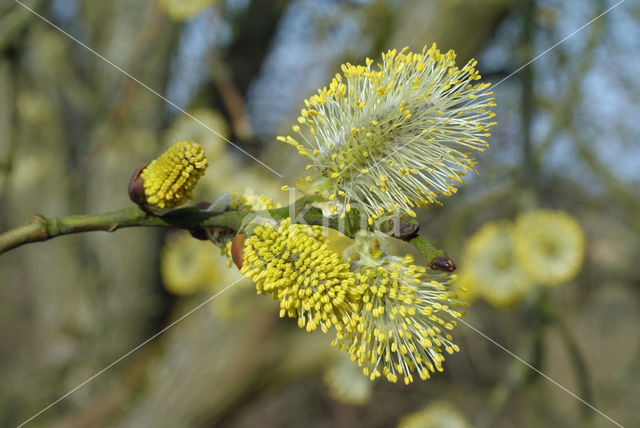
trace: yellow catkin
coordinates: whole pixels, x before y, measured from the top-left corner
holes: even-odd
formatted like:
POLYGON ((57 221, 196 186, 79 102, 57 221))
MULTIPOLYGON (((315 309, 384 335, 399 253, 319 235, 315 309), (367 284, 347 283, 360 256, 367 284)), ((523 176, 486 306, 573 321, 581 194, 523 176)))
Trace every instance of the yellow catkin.
POLYGON ((211 243, 194 239, 186 232, 180 231, 169 235, 160 255, 160 270, 165 287, 171 293, 179 295, 190 295, 202 289, 215 280, 219 269, 216 262, 216 255, 211 243))
MULTIPOLYGON (((230 210, 239 211, 253 211, 268 210, 276 208, 280 208, 282 204, 278 202, 274 202, 273 199, 269 198, 264 195, 260 194, 247 193, 243 194, 234 192, 230 192, 228 196, 230 210)), ((228 267, 231 267, 233 263, 232 252, 232 244, 233 234, 220 231, 220 233, 214 234, 209 234, 209 238, 221 249, 221 254, 227 258, 228 267)))
POLYGON ((276 227, 270 224, 256 227, 252 235, 245 240, 241 272, 255 283, 259 294, 269 293, 280 302, 280 317, 287 316, 298 319, 298 325, 310 332, 319 328, 325 333, 332 326, 340 330, 353 319, 352 315, 357 299, 354 274, 349 271, 349 264, 343 261, 337 253, 329 248, 320 227, 292 224, 289 219, 285 219, 276 227))
POLYGON ((584 260, 586 237, 576 218, 562 211, 545 209, 530 212, 520 215, 515 221, 515 245, 518 258, 528 276, 538 283, 545 285, 556 285, 570 280, 576 276, 582 266, 584 260))
POLYGON ((241 211, 250 211, 269 210, 275 208, 281 208, 281 204, 273 201, 273 199, 261 194, 252 194, 248 193, 244 194, 240 194, 232 192, 229 196, 230 198, 230 209, 241 211))
POLYGON ((445 401, 430 401, 430 403, 425 407, 402 418, 398 423, 397 428, 425 428, 429 427, 434 428, 438 427, 461 428, 471 428, 471 424, 465 415, 458 409, 450 403, 445 401))
POLYGON ((535 284, 524 271, 517 257, 514 236, 514 226, 511 221, 503 220, 484 224, 471 238, 466 245, 461 259, 460 280, 460 285, 468 290, 471 296, 483 297, 493 305, 499 307, 509 306, 520 300, 535 284))
POLYGON ((361 369, 349 359, 347 355, 343 354, 337 354, 335 359, 331 360, 327 366, 323 376, 329 395, 335 400, 350 405, 363 405, 370 399, 373 389, 373 383, 366 378, 362 376, 361 369))
POLYGON ((441 371, 445 353, 452 353, 459 350, 449 331, 456 327, 456 321, 463 313, 455 309, 462 304, 449 284, 456 277, 445 274, 429 274, 424 267, 415 265, 411 256, 399 257, 382 255, 376 256, 368 251, 358 257, 362 262, 357 266, 356 283, 361 295, 356 320, 343 331, 339 331, 332 345, 348 352, 352 360, 362 367, 363 373, 372 379, 382 376, 391 382, 402 381, 407 384, 415 380, 414 373, 422 380, 428 379, 433 371, 441 371))
POLYGON ((176 21, 184 21, 192 18, 200 13, 212 5, 218 2, 220 0, 158 0, 159 5, 169 17, 176 21))
POLYGON ((142 179, 147 204, 153 207, 162 208, 174 208, 183 204, 190 199, 192 191, 199 179, 203 175, 208 163, 203 149, 196 142, 177 142, 144 169, 140 175, 142 179))
POLYGON ((455 63, 456 55, 452 50, 442 54, 434 44, 418 52, 392 50, 383 54, 379 64, 368 58, 365 65, 344 64, 329 84, 307 100, 296 125, 291 129, 300 137, 282 136, 277 139, 296 148, 300 155, 309 159, 308 178, 320 190, 331 196, 337 212, 343 214, 348 206, 356 207, 372 220, 384 213, 415 215, 414 207, 435 203, 439 195, 452 195, 463 181, 461 176, 474 169, 476 162, 469 154, 488 149, 487 136, 494 125, 492 108, 495 104, 488 83, 476 83, 480 76, 474 59, 459 69, 455 63))

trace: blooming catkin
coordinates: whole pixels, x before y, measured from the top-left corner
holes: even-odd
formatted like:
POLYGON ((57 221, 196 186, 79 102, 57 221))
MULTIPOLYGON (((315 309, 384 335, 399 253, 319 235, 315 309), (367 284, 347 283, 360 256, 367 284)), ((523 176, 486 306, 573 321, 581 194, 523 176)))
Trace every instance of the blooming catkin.
POLYGON ((140 173, 143 183, 146 204, 159 208, 174 208, 183 204, 191 198, 191 192, 204 172, 208 164, 204 151, 196 142, 178 142, 153 161, 140 173))
POLYGON ((216 256, 210 243, 193 239, 188 233, 181 231, 169 235, 160 255, 160 270, 163 282, 168 291, 177 295, 190 295, 205 287, 216 280, 218 272, 216 265, 216 256))
POLYGON ((330 362, 325 370, 323 377, 329 394, 333 399, 348 405, 363 405, 369 400, 372 394, 373 385, 368 378, 363 376, 360 368, 350 360, 346 354, 339 353, 334 360, 330 362))
POLYGON ((525 272, 535 281, 545 285, 556 285, 569 280, 576 276, 582 266, 584 260, 586 239, 583 231, 576 219, 563 211, 546 209, 534 211, 520 215, 516 220, 514 232, 516 252, 525 272))
POLYGON ((355 321, 342 331, 337 331, 337 337, 331 344, 341 349, 346 349, 354 361, 363 368, 363 373, 373 379, 382 375, 391 382, 401 379, 408 384, 414 380, 413 371, 423 380, 430 378, 430 372, 442 371, 443 352, 452 353, 459 350, 449 332, 456 326, 456 321, 463 313, 453 308, 461 305, 452 289, 446 285, 450 280, 443 280, 449 274, 429 275, 424 267, 414 265, 412 256, 400 257, 381 255, 376 259, 367 255, 365 264, 355 264, 357 286, 361 295, 355 321))
POLYGON ((449 195, 456 191, 456 183, 463 183, 462 176, 474 168, 476 163, 471 155, 471 151, 481 151, 489 146, 485 139, 495 122, 489 122, 495 115, 489 109, 495 105, 488 83, 473 83, 481 78, 472 59, 461 69, 455 66, 455 52, 440 53, 435 44, 419 53, 392 50, 382 55, 382 63, 374 67, 371 59, 366 59, 366 65, 342 64, 342 74, 336 74, 331 83, 306 100, 298 122, 292 129, 299 137, 286 136, 277 138, 295 147, 300 155, 309 159, 307 182, 314 184, 334 202, 332 212, 346 212, 353 205, 367 215, 369 224, 385 213, 404 213, 415 216, 414 208, 435 202, 439 194, 449 195))
POLYGON ((525 272, 517 256, 514 238, 514 227, 511 221, 502 220, 485 224, 471 237, 465 247, 462 258, 462 267, 459 277, 459 285, 467 289, 472 297, 483 297, 495 306, 509 306, 515 303, 528 291, 534 287, 534 283, 525 272))
POLYGON ((298 325, 311 333, 319 326, 324 333, 334 325, 339 331, 348 323, 355 308, 355 275, 349 271, 349 264, 344 262, 339 255, 328 247, 321 228, 290 223, 290 219, 284 219, 277 228, 270 224, 256 227, 252 235, 245 240, 241 272, 255 283, 259 294, 271 293, 274 299, 280 302, 280 315, 298 319, 298 325))
POLYGON ((463 412, 451 404, 445 401, 437 401, 429 400, 429 404, 425 407, 402 418, 398 423, 397 428, 436 428, 440 427, 455 428, 471 428, 471 424, 463 412))

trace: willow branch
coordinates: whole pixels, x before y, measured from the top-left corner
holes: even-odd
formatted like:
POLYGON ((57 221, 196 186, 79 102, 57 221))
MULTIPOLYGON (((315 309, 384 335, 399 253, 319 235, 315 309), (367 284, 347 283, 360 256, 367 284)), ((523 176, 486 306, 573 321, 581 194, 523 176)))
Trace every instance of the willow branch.
MULTIPOLYGON (((337 230, 347 236, 353 238, 366 222, 361 222, 360 214, 354 208, 343 219, 338 216, 324 216, 322 210, 311 205, 318 199, 314 196, 306 196, 288 206, 262 211, 204 211, 195 206, 177 209, 160 216, 149 214, 136 205, 128 208, 105 213, 59 217, 46 217, 38 214, 29 222, 0 234, 0 254, 25 244, 44 241, 60 236, 84 232, 95 231, 113 232, 119 229, 133 227, 169 227, 192 230, 203 228, 219 228, 235 233, 239 232, 245 224, 258 217, 263 217, 278 220, 291 217, 292 222, 313 225, 319 225, 337 230)), ((397 222, 383 222, 378 225, 380 230, 393 236, 407 241, 415 247, 423 256, 432 269, 450 271, 455 270, 455 265, 451 259, 447 258, 445 253, 432 246, 426 239, 417 235, 418 223, 411 217, 399 217, 397 222)))
POLYGON ((118 228, 137 226, 162 226, 162 219, 151 217, 135 205, 134 207, 106 213, 87 215, 78 215, 56 218, 51 218, 36 214, 31 221, 10 230, 0 235, 0 254, 12 249, 28 243, 45 241, 58 236, 89 231, 114 231, 118 228))
MULTIPOLYGON (((194 207, 181 208, 169 212, 162 216, 153 215, 146 212, 136 205, 125 209, 99 214, 81 215, 53 218, 37 215, 30 221, 0 235, 0 254, 27 243, 45 241, 59 236, 90 231, 102 231, 113 232, 118 229, 133 227, 172 227, 192 230, 204 227, 217 227, 236 232, 241 228, 246 217, 250 215, 268 215, 275 219, 282 219, 292 214, 297 215, 307 206, 307 200, 300 200, 288 207, 265 211, 249 212, 236 211, 214 212, 204 211, 194 207)), ((306 210, 305 220, 313 222, 312 224, 321 224, 322 211, 311 208, 306 210)))

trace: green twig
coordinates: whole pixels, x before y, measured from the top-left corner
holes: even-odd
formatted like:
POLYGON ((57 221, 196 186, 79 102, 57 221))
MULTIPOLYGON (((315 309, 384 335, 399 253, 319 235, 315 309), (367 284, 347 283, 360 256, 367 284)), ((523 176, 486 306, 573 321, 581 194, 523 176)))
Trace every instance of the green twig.
POLYGON ((428 262, 430 262, 439 257, 446 257, 446 253, 443 251, 436 248, 432 245, 424 238, 418 235, 410 239, 409 243, 415 247, 428 262))
MULTIPOLYGON (((120 227, 143 226, 162 225, 153 223, 153 219, 148 217, 141 209, 136 206, 125 209, 106 213, 90 215, 80 215, 57 218, 50 218, 39 215, 34 216, 32 220, 0 235, 0 254, 24 244, 43 241, 62 235, 90 231, 113 231, 120 227)), ((156 222, 160 223, 160 218, 155 218, 156 222)))
MULTIPOLYGON (((0 254, 28 243, 44 241, 60 236, 91 231, 100 231, 113 232, 119 229, 131 227, 172 227, 190 230, 202 228, 220 228, 235 233, 240 232, 244 225, 259 217, 263 217, 280 220, 291 216, 293 223, 298 223, 323 226, 337 230, 349 237, 353 238, 365 222, 360 222, 360 215, 356 210, 352 210, 343 218, 336 216, 324 216, 322 210, 312 205, 318 198, 314 196, 306 196, 285 207, 268 210, 251 212, 243 211, 229 211, 219 212, 205 211, 195 207, 180 208, 159 216, 148 213, 136 206, 105 213, 54 218, 37 215, 29 222, 0 234, 0 254)), ((398 230, 394 233, 387 231, 391 226, 382 224, 381 229, 400 239, 408 240, 425 258, 432 268, 451 271, 456 268, 451 260, 447 258, 444 252, 435 248, 423 238, 415 235, 418 227, 415 220, 400 217, 398 230), (451 263, 442 265, 431 263, 440 257, 451 263)))

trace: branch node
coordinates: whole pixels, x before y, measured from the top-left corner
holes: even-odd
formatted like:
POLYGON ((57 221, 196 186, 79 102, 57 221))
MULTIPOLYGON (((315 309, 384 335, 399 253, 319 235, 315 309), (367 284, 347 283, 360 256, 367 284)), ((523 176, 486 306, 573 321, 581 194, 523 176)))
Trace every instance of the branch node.
POLYGON ((47 218, 43 215, 39 214, 35 213, 37 214, 34 214, 33 222, 36 223, 46 224, 47 220, 47 218))

